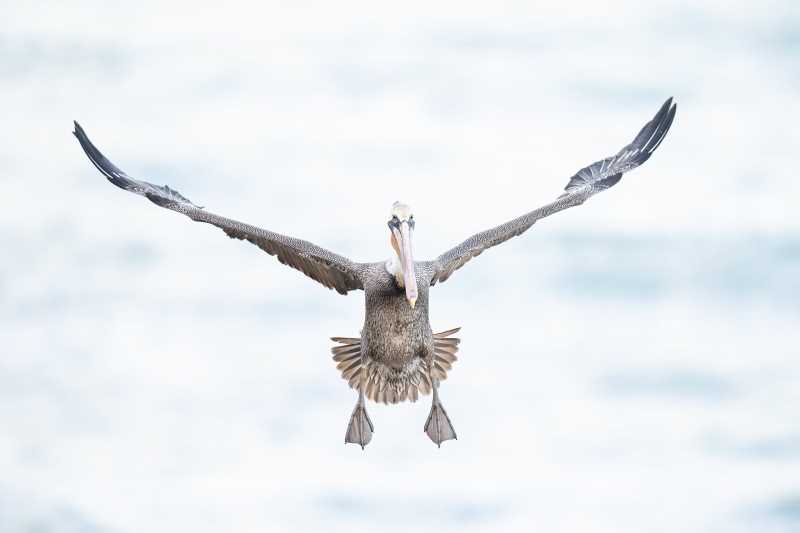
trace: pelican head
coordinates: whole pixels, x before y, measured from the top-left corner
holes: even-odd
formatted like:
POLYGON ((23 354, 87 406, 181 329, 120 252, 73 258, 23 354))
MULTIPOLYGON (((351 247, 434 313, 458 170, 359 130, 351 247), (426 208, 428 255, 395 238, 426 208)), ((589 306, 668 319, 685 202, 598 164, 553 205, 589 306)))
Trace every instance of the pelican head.
POLYGON ((392 234, 391 243, 399 259, 402 270, 402 281, 398 275, 398 279, 405 288, 406 297, 413 309, 418 296, 411 243, 411 238, 414 228, 413 212, 407 205, 400 202, 395 202, 389 215, 388 226, 392 234))

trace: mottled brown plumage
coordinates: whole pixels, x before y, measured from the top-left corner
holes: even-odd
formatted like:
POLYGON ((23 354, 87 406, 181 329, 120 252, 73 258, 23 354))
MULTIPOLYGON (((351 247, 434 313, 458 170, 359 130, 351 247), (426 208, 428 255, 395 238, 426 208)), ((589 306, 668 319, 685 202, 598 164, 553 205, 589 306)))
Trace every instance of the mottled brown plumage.
POLYGON ((334 338, 333 358, 349 386, 359 390, 359 398, 348 425, 345 440, 364 446, 371 441, 374 428, 366 412, 365 398, 389 404, 417 400, 419 394, 433 393, 433 403, 423 430, 438 445, 457 436, 438 395, 438 388, 455 361, 460 340, 450 336, 460 328, 434 334, 429 323, 429 287, 446 280, 467 262, 484 251, 526 231, 537 221, 559 211, 581 204, 594 195, 616 184, 624 173, 644 163, 661 143, 673 120, 676 108, 669 99, 632 142, 615 155, 584 168, 571 178, 563 194, 555 201, 499 226, 475 235, 431 261, 413 261, 411 243, 414 228, 413 213, 407 205, 398 202, 393 206, 388 223, 392 236, 393 254, 389 261, 357 263, 308 242, 279 234, 210 213, 167 186, 159 186, 132 178, 116 167, 95 148, 79 125, 75 123, 75 134, 92 163, 116 186, 145 197, 157 205, 183 214, 196 221, 212 224, 222 229, 229 237, 248 241, 327 287, 343 294, 358 289, 365 290, 365 319, 360 338, 334 338))

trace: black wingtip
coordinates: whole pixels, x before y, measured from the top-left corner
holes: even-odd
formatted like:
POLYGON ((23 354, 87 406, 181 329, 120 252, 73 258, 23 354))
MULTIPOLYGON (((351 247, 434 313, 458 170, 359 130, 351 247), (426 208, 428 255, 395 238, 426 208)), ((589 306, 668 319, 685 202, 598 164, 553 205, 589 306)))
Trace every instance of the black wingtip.
POLYGON ((87 137, 83 129, 77 121, 73 121, 74 127, 73 135, 75 135, 79 140, 82 138, 87 138, 87 137))
POLYGON ((677 104, 673 103, 673 97, 669 97, 662 105, 651 121, 646 124, 635 137, 633 141, 621 150, 616 155, 597 162, 581 170, 570 179, 563 194, 559 198, 567 196, 573 191, 593 182, 598 191, 611 187, 620 181, 622 175, 646 162, 663 141, 671 126, 677 109, 677 104))
MULTIPOLYGON (((651 154, 658 148, 665 138, 670 129, 676 113, 677 108, 677 104, 672 104, 672 98, 669 98, 662 108, 662 112, 666 108, 666 113, 662 115, 660 111, 656 118, 660 116, 660 120, 656 126, 656 130, 652 138, 643 149, 646 153, 647 157, 651 154), (671 104, 668 108, 666 107, 671 104)), ((643 162, 647 159, 645 158, 642 162, 643 162)))
POLYGON ((637 150, 641 153, 631 161, 637 166, 645 162, 656 148, 660 145, 670 128, 675 115, 677 105, 673 103, 673 97, 669 97, 664 103, 650 122, 644 126, 633 142, 621 151, 618 155, 622 155, 626 150, 637 150))
POLYGON ((97 164, 96 161, 99 158, 105 159, 96 147, 92 144, 84 130, 77 121, 73 121, 74 125, 74 131, 72 132, 78 140, 87 155, 93 163, 97 164))
POLYGON ((118 187, 128 190, 135 188, 135 181, 130 178, 121 170, 108 160, 93 144, 89 139, 82 127, 74 120, 75 129, 73 133, 78 140, 85 153, 94 166, 113 184, 118 187))
POLYGON ((73 133, 77 138, 87 156, 94 165, 112 184, 123 189, 145 196, 158 206, 172 208, 179 204, 185 204, 198 209, 192 202, 178 192, 166 186, 161 186, 133 179, 113 164, 95 147, 79 124, 75 121, 75 129, 73 133))
POLYGON ((673 96, 670 96, 664 103, 661 108, 657 114, 657 116, 663 113, 667 110, 669 109, 672 104, 673 100, 673 96))

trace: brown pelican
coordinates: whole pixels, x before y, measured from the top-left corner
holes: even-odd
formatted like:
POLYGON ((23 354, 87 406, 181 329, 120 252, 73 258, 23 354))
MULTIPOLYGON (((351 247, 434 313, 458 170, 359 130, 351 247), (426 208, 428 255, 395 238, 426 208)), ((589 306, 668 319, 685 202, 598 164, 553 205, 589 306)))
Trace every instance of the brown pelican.
POLYGON ((388 218, 393 253, 388 261, 357 263, 306 241, 286 236, 216 215, 197 206, 175 190, 132 178, 116 167, 97 150, 76 121, 74 133, 90 160, 114 185, 147 198, 158 206, 181 213, 196 221, 216 225, 232 238, 249 241, 287 265, 343 295, 358 289, 365 291, 365 319, 360 338, 334 337, 333 359, 350 387, 358 390, 358 400, 347 427, 345 442, 359 444, 362 448, 371 441, 374 429, 365 408, 365 398, 386 404, 418 400, 418 394, 433 394, 432 406, 423 430, 439 448, 444 440, 456 439, 456 432, 439 398, 438 389, 454 362, 460 340, 452 337, 460 328, 434 334, 429 323, 429 290, 438 282, 443 282, 467 262, 484 251, 526 231, 538 220, 568 208, 582 204, 590 197, 618 183, 623 174, 644 163, 663 140, 674 118, 676 107, 670 98, 630 144, 617 154, 590 165, 571 177, 563 193, 555 201, 503 224, 475 235, 431 261, 415 261, 412 254, 412 241, 415 225, 412 209, 401 202, 394 203, 388 218))

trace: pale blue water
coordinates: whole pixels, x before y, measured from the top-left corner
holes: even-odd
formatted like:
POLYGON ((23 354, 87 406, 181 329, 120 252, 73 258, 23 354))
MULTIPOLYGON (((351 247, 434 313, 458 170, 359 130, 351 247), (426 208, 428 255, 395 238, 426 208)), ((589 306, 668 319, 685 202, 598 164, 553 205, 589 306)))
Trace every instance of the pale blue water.
POLYGON ((735 6, 728 3, 616 4, 409 4, 387 12, 368 3, 212 4, 174 2, 138 4, 9 3, 0 19, 0 382, 0 532, 32 532, 415 530, 784 532, 800 530, 800 219, 797 215, 800 102, 797 97, 800 12, 790 1, 735 6), (341 442, 354 399, 330 360, 328 336, 356 334, 363 319, 361 294, 340 298, 250 246, 111 187, 92 167, 69 132, 75 118, 110 159, 136 177, 168 185, 215 212, 316 242, 359 261, 389 257, 384 215, 398 198, 416 208, 415 256, 430 258, 474 233, 551 201, 577 169, 622 148, 670 95, 680 104, 673 130, 653 158, 606 194, 536 225, 529 232, 476 259, 433 292, 433 328, 462 327, 462 352, 441 394, 460 436, 437 450, 421 432, 428 403, 368 407, 378 432, 365 452, 341 442))

